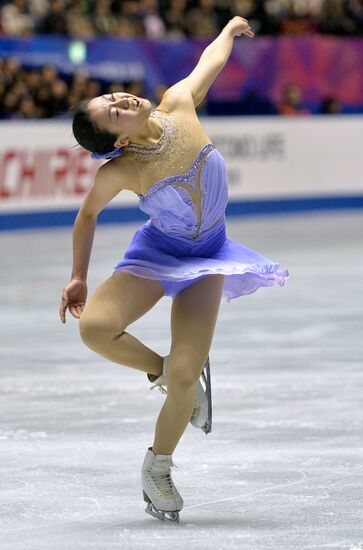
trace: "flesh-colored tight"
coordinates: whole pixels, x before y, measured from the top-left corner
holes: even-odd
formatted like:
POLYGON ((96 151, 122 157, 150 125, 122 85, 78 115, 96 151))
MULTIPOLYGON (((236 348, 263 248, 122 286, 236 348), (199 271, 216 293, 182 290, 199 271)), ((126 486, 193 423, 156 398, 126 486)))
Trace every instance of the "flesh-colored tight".
MULTIPOLYGON (((171 344, 168 373, 167 396, 157 419, 154 442, 152 448, 154 453, 171 454, 175 449, 191 418, 197 383, 208 355, 213 335, 220 303, 223 281, 223 275, 211 275, 205 277, 178 294, 173 301, 171 311, 171 344)), ((163 358, 126 331, 127 326, 137 320, 154 306, 163 295, 162 285, 157 281, 141 278, 122 272, 117 272, 98 287, 86 304, 80 319, 80 333, 83 341, 92 350, 113 362, 159 376, 162 371, 163 358)))

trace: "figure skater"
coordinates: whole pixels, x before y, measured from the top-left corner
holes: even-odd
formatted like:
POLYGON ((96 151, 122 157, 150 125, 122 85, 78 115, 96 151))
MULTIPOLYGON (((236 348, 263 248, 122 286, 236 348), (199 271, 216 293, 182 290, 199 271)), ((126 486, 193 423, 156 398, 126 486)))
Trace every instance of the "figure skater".
POLYGON ((92 153, 93 158, 112 159, 99 168, 93 185, 85 198, 76 218, 73 233, 73 264, 71 280, 63 290, 59 314, 62 322, 66 323, 66 310, 79 321, 81 339, 90 349, 113 362, 145 372, 152 383, 167 393, 156 424, 154 442, 147 450, 142 469, 142 488, 148 512, 162 519, 177 521, 184 503, 171 478, 172 455, 189 422, 208 431, 207 389, 201 383, 210 348, 222 295, 228 300, 256 291, 259 287, 284 284, 288 277, 288 270, 279 271, 279 265, 248 248, 227 238, 225 230, 225 211, 227 204, 227 181, 224 160, 200 124, 195 109, 202 100, 231 53, 234 38, 243 34, 252 39, 254 35, 246 19, 234 17, 202 54, 198 63, 189 76, 168 89, 154 112, 149 100, 122 92, 103 95, 82 103, 75 109, 73 124, 74 135, 79 144, 92 153), (137 230, 121 261, 117 264, 112 275, 98 288, 87 302, 87 274, 97 217, 100 211, 123 189, 131 190, 138 196, 140 209, 151 218, 137 230), (171 347, 168 357, 162 357, 126 331, 127 327, 147 312, 165 295, 172 297, 171 320, 171 347))

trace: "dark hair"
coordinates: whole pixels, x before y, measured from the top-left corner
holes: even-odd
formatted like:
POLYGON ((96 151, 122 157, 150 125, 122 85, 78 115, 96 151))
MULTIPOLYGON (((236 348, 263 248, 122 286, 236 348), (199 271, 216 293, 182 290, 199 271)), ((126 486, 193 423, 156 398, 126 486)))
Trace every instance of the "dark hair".
POLYGON ((115 148, 114 143, 117 139, 117 135, 109 132, 98 129, 91 118, 88 109, 88 104, 90 100, 83 100, 74 107, 72 108, 73 118, 72 128, 75 139, 82 147, 91 152, 102 154, 110 152, 115 148))

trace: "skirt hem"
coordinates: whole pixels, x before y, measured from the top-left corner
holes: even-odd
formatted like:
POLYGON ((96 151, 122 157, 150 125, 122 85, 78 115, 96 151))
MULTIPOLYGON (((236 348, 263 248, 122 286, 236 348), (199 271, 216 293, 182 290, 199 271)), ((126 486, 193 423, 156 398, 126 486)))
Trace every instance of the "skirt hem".
POLYGON ((273 264, 266 266, 256 266, 255 270, 251 264, 244 269, 220 267, 213 269, 200 269, 196 271, 184 273, 182 275, 166 274, 157 273, 154 269, 149 269, 144 266, 124 266, 116 267, 113 274, 122 271, 142 278, 161 281, 167 281, 176 283, 196 279, 209 275, 224 275, 225 279, 222 297, 228 302, 243 295, 247 295, 253 293, 262 287, 267 287, 275 285, 284 286, 290 276, 287 269, 279 271, 278 270, 280 264, 273 264))

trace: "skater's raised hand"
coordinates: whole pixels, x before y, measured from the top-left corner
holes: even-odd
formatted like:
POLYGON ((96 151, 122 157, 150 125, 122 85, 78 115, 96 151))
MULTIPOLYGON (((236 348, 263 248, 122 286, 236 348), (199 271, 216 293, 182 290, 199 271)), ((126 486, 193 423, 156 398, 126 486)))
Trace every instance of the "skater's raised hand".
POLYGON ((255 35, 250 26, 247 20, 239 16, 235 16, 230 20, 226 26, 227 29, 229 29, 233 37, 241 36, 243 34, 252 39, 255 35))
POLYGON ((84 308, 87 296, 87 286, 86 282, 78 279, 72 279, 63 289, 59 313, 62 323, 66 323, 66 310, 68 309, 72 316, 79 319, 81 315, 84 308))
POLYGON ((185 96, 190 95, 196 108, 206 95, 213 82, 225 65, 229 57, 233 47, 235 37, 244 35, 252 39, 255 35, 247 20, 238 16, 234 16, 226 25, 218 36, 204 50, 197 64, 189 76, 183 79, 168 90, 161 103, 161 110, 169 111, 177 108, 180 102, 181 107, 185 112, 186 107, 185 96))

